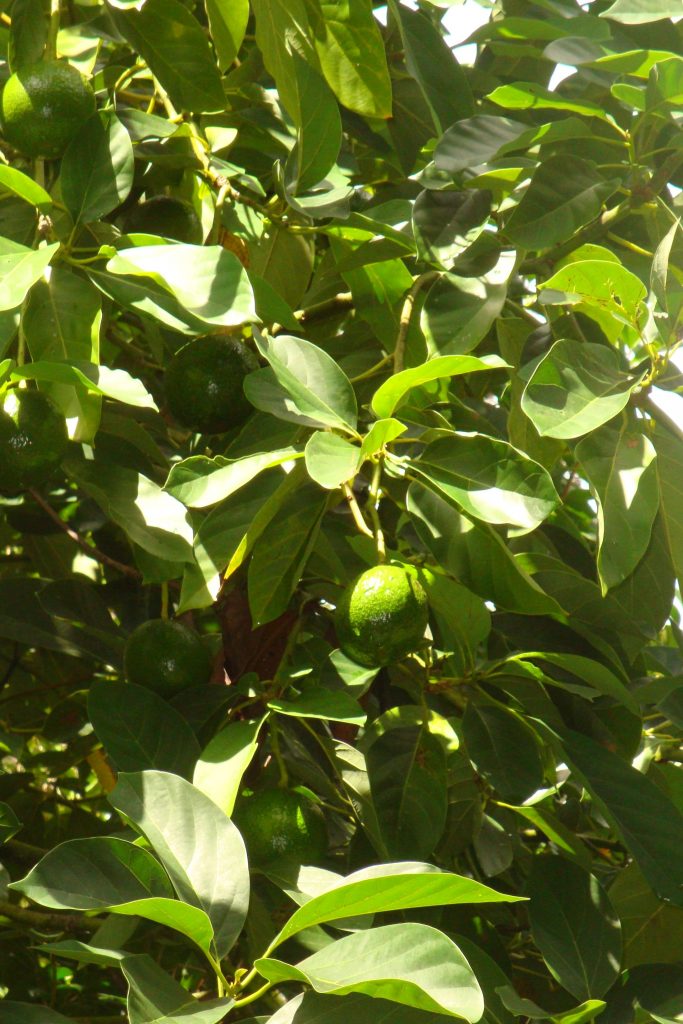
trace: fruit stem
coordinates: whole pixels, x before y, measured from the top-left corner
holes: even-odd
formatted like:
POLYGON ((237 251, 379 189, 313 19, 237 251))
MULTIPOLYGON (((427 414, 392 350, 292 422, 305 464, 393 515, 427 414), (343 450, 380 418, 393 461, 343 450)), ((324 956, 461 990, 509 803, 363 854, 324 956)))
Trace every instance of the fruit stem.
POLYGON ((241 1007, 254 1002, 263 996, 272 986, 272 982, 268 982, 257 990, 241 999, 235 1001, 233 1005, 235 1007, 241 1007))
POLYGON ((394 361, 394 374, 403 370, 407 337, 417 297, 422 289, 436 280, 441 276, 440 271, 427 271, 416 278, 404 301, 400 317, 398 333, 393 357, 394 361))
POLYGON ((278 728, 275 717, 272 717, 270 721, 270 735, 272 751, 279 770, 279 780, 278 785, 282 788, 287 788, 289 783, 289 778, 285 763, 281 752, 278 728))
POLYGON ((169 619, 169 591, 168 582, 162 582, 160 589, 161 602, 160 615, 162 619, 169 619))
POLYGON ((50 5, 50 14, 48 34, 46 42, 45 55, 45 60, 55 60, 57 57, 57 40, 60 24, 60 0, 51 0, 50 5))
POLYGON ((379 515, 379 506, 381 498, 380 485, 383 461, 380 456, 374 464, 372 479, 368 493, 367 507, 373 526, 373 530, 379 563, 384 563, 386 560, 386 550, 383 532, 379 515))
POLYGON ((364 535, 374 539, 374 535, 368 526, 364 519, 352 489, 348 483, 344 483, 342 487, 345 497, 357 528, 364 535))

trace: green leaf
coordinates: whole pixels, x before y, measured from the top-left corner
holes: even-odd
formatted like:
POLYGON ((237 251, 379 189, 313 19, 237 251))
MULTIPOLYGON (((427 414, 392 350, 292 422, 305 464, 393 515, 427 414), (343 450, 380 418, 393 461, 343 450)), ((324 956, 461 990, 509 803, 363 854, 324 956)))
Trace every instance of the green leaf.
POLYGON ((615 342, 621 337, 625 324, 638 332, 645 308, 646 288, 640 279, 614 259, 599 258, 589 259, 583 257, 581 249, 572 254, 571 260, 541 286, 540 300, 547 304, 571 305, 576 312, 583 313, 596 321, 609 340, 615 342))
POLYGON ((48 22, 45 16, 43 0, 13 0, 8 50, 8 60, 11 72, 15 72, 24 65, 36 63, 42 58, 48 34, 48 22))
POLYGON ((225 101, 221 80, 203 29, 194 17, 179 0, 147 0, 140 10, 112 12, 116 26, 141 56, 168 93, 173 104, 178 110, 200 112, 224 109, 225 101))
POLYGON ((563 339, 556 342, 536 367, 526 386, 522 399, 522 409, 532 422, 540 435, 566 439, 578 437, 596 429, 609 421, 625 408, 634 389, 639 385, 645 371, 636 376, 621 371, 619 354, 605 345, 563 339))
POLYGON ((205 0, 205 4, 211 37, 217 54, 219 66, 223 72, 229 69, 238 53, 245 35, 249 16, 249 5, 248 0, 205 0))
POLYGON ((305 459, 307 471, 310 477, 326 490, 334 490, 354 477, 358 469, 362 454, 361 449, 344 438, 329 431, 316 431, 310 436, 305 449, 305 459))
POLYGON ((129 842, 111 836, 68 840, 58 845, 46 854, 24 879, 9 886, 41 905, 56 909, 100 910, 158 897, 168 899, 174 895, 165 872, 151 854, 129 842))
POLYGON ((391 2, 390 9, 398 24, 404 49, 407 69, 420 86, 422 93, 431 112, 436 134, 440 135, 453 122, 470 116, 474 110, 474 102, 467 77, 459 65, 452 51, 439 31, 425 14, 419 11, 413 11, 399 3, 391 2))
POLYGON ((600 998, 611 988, 619 975, 622 951, 621 926, 608 897, 597 878, 562 857, 535 857, 527 889, 532 936, 553 974, 564 988, 578 999, 600 998))
POLYGON ((284 700, 280 698, 271 699, 268 703, 268 708, 280 714, 296 718, 310 718, 348 723, 358 725, 364 725, 367 717, 364 711, 353 697, 341 691, 327 690, 319 685, 308 689, 294 699, 284 700))
POLYGON ((617 875, 609 891, 609 898, 622 924, 624 953, 623 968, 632 968, 640 964, 679 962, 681 944, 683 940, 683 908, 669 904, 658 898, 635 863, 631 863, 617 875))
POLYGON ((13 371, 10 378, 14 380, 28 379, 47 382, 78 385, 96 394, 109 397, 117 401, 141 408, 157 409, 152 397, 139 379, 130 376, 125 370, 115 369, 86 362, 55 362, 38 360, 13 371))
POLYGON ((507 294, 509 280, 515 268, 516 254, 503 253, 492 270, 476 278, 444 274, 428 291, 421 314, 421 326, 427 342, 430 355, 442 355, 471 352, 487 334, 495 320, 501 313, 507 294))
POLYGON ((680 7, 676 0, 615 0, 611 7, 599 13, 599 17, 608 18, 626 25, 654 23, 662 19, 680 17, 680 7))
POLYGON ((147 477, 130 469, 107 462, 87 461, 70 458, 64 462, 65 469, 100 506, 108 517, 118 524, 134 543, 158 558, 181 562, 191 560, 193 534, 187 512, 183 505, 147 477))
POLYGON ((231 816, 240 788, 243 775, 257 750, 259 733, 266 717, 257 720, 233 722, 218 732, 202 751, 194 770, 193 785, 213 800, 216 805, 227 815, 231 816))
POLYGON ((234 1003, 229 999, 205 1000, 199 1001, 161 968, 150 956, 143 954, 127 956, 121 961, 121 968, 129 985, 127 1009, 130 1024, 202 1024, 216 1024, 223 1019, 234 1003))
POLYGON ((411 469, 424 484, 474 517, 493 524, 509 524, 533 530, 551 513, 559 500, 549 474, 540 466, 504 442, 481 434, 457 434, 436 440, 427 447, 419 458, 411 462, 411 469))
POLYGON ((163 489, 189 507, 204 508, 223 500, 238 491, 265 470, 302 457, 303 453, 299 448, 290 447, 258 453, 231 461, 220 455, 212 459, 205 456, 192 456, 174 465, 163 489))
POLYGON ((674 570, 679 581, 679 586, 683 586, 683 523, 680 515, 682 496, 683 466, 683 442, 662 429, 657 429, 654 438, 657 455, 656 463, 660 494, 661 516, 666 544, 674 570))
POLYGON ((615 754, 579 733, 566 731, 563 735, 562 742, 571 766, 577 770, 594 798, 598 799, 613 822, 623 841, 649 883, 658 895, 677 906, 683 906, 683 865, 675 852, 683 842, 683 817, 672 803, 655 784, 615 754))
MULTIPOLYGON (((607 113, 599 104, 584 100, 576 101, 564 97, 558 92, 553 92, 534 82, 517 82, 500 86, 487 96, 489 101, 507 109, 525 110, 530 109, 545 109, 564 110, 607 120, 607 113)), ((583 161, 572 162, 577 159, 570 157, 570 167, 576 170, 583 161)), ((544 166, 556 158, 550 157, 545 161, 544 166)))
MULTIPOLYGON (((27 175, 12 167, 2 164, 0 168, 0 192, 8 192, 15 195, 36 207, 42 212, 47 213, 51 210, 53 203, 52 198, 46 190, 27 175)), ((16 2, 12 10, 16 19, 16 2)), ((42 0, 37 1, 42 4, 42 0)))
POLYGON ((244 845, 238 830, 210 798, 179 776, 155 771, 140 773, 122 773, 109 799, 116 809, 127 816, 145 836, 166 869, 180 899, 206 912, 214 928, 216 953, 220 959, 229 951, 243 928, 249 897, 249 875, 244 845))
POLYGON ((502 148, 515 141, 529 130, 527 125, 506 118, 489 115, 475 115, 458 121, 449 128, 438 142, 434 154, 434 162, 438 169, 454 175, 465 169, 487 163, 495 157, 502 148))
POLYGON ((392 860, 423 859, 432 854, 445 829, 447 808, 446 759, 442 744, 423 726, 391 729, 375 740, 365 756, 371 793, 384 846, 392 860))
POLYGON ((480 774, 487 780, 506 802, 522 804, 544 785, 544 764, 539 742, 535 732, 522 717, 503 705, 481 700, 469 700, 462 722, 463 735, 468 755, 480 774))
POLYGON ((447 267, 477 239, 483 232, 490 213, 490 195, 486 190, 466 191, 435 191, 427 189, 418 196, 413 209, 413 225, 419 256, 441 267, 447 267))
POLYGON ((252 0, 251 6, 255 17, 255 38, 266 68, 275 81, 280 98, 291 116, 295 117, 298 109, 295 78, 292 74, 292 49, 296 50, 312 67, 316 65, 315 53, 312 43, 307 4, 302 0, 290 0, 286 3, 281 0, 252 0))
POLYGON ((70 1019, 45 1006, 12 1001, 4 999, 2 1003, 2 1018, 3 1024, 69 1024, 70 1019))
MULTIPOLYGON (((354 433, 357 421, 357 406, 353 388, 348 378, 331 356, 314 344, 297 337, 279 335, 272 339, 256 334, 256 341, 260 352, 270 365, 271 373, 268 379, 276 383, 287 395, 280 417, 314 426, 333 427, 354 433)), ((259 401, 258 383, 268 371, 256 371, 245 380, 244 391, 257 408, 263 408, 263 403, 259 401)))
MULTIPOLYGON (((346 994, 342 1000, 308 991, 292 998, 270 1018, 268 1024, 345 1024, 352 1018, 355 1024, 406 1024, 447 1024, 452 1018, 442 1014, 429 1013, 422 1010, 356 993, 346 994)), ((503 1022, 493 1021, 485 1017, 481 1020, 487 1024, 508 1024, 507 1020, 503 1022)))
POLYGON ((134 161, 132 144, 126 129, 112 112, 103 112, 90 118, 70 143, 62 159, 60 180, 63 200, 75 224, 97 220, 118 207, 128 196, 133 183, 134 161))
POLYGON ((386 863, 362 869, 342 879, 327 891, 315 897, 297 909, 270 946, 271 951, 292 936, 309 927, 346 917, 422 907, 445 906, 472 904, 518 902, 522 897, 508 896, 472 879, 445 871, 427 863, 386 863))
POLYGON ((292 595, 302 576, 305 565, 318 533, 327 502, 327 495, 321 493, 317 487, 310 485, 301 487, 289 495, 278 509, 277 514, 265 528, 258 539, 248 570, 248 590, 250 611, 255 625, 260 625, 276 618, 286 610, 292 595))
POLYGON ((373 118, 387 118, 391 116, 391 84, 384 45, 379 27, 373 15, 372 4, 365 0, 337 0, 330 2, 323 0, 310 0, 310 9, 317 12, 311 15, 313 31, 312 37, 325 78, 341 103, 356 113, 373 118))
POLYGON ((649 546, 654 521, 659 510, 659 493, 655 447, 642 433, 626 431, 618 432, 605 427, 584 438, 576 448, 576 454, 598 500, 598 552, 597 565, 603 593, 620 583, 632 573, 649 546))
POLYGON ((259 958, 254 965, 259 973, 273 982, 292 980, 307 982, 316 992, 341 995, 352 992, 358 992, 436 1013, 443 1013, 473 1022, 480 1020, 484 1007, 481 990, 469 964, 456 945, 439 930, 420 924, 405 923, 385 926, 347 936, 327 946, 293 967, 278 960, 259 958))
POLYGON ((88 696, 88 713, 94 729, 117 769, 123 771, 138 771, 154 769, 176 773, 190 779, 200 754, 200 749, 193 732, 186 720, 166 701, 150 689, 132 684, 121 684, 95 681, 90 688, 88 696))
POLYGON ((51 259, 60 247, 60 243, 56 242, 36 250, 28 248, 3 237, 0 241, 0 311, 14 309, 22 303, 30 289, 42 276, 51 259))
POLYGON ((331 91, 322 77, 306 61, 293 51, 291 62, 293 92, 296 98, 296 109, 289 111, 297 127, 297 141, 288 158, 286 166, 286 175, 290 191, 295 195, 304 192, 321 181, 335 164, 342 141, 342 126, 338 105, 331 91))
POLYGON ((149 278, 189 313, 194 320, 215 327, 235 327, 254 320, 256 316, 252 289, 246 272, 237 257, 220 246, 199 246, 180 244, 168 244, 122 249, 107 263, 107 270, 114 275, 126 275, 143 278, 138 284, 144 292, 148 287, 145 279, 149 278))
POLYGON ((412 483, 408 491, 407 508, 421 538, 441 565, 452 573, 474 592, 484 598, 493 601, 497 607, 530 615, 537 614, 560 613, 562 609, 555 599, 548 596, 519 563, 496 531, 482 524, 477 524, 459 514, 451 504, 421 484, 412 483))
POLYGON ((600 213, 604 200, 614 193, 619 183, 615 180, 605 180, 590 162, 564 154, 549 157, 538 168, 522 198, 505 225, 505 234, 516 244, 532 250, 541 250, 568 239, 579 229, 597 217, 600 213))
POLYGON ((507 368, 507 364, 497 355, 480 357, 465 355, 452 356, 437 356, 418 366, 402 371, 391 376, 376 390, 371 403, 372 410, 379 417, 391 417, 403 400, 413 388, 447 377, 482 371, 507 368))
POLYGON ((23 827, 21 822, 12 808, 4 802, 0 802, 0 845, 2 845, 14 836, 23 827))

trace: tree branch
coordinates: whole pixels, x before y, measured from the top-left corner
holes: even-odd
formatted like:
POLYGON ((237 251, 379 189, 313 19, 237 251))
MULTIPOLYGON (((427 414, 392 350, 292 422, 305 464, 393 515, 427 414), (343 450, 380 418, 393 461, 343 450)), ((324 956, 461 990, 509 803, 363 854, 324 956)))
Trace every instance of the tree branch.
POLYGON ((403 368, 404 362, 406 341, 417 297, 422 289, 433 282, 440 276, 440 271, 426 271, 416 278, 405 299, 400 316, 399 327, 394 353, 394 372, 398 374, 403 368))
POLYGON ((8 901, 0 900, 0 915, 31 928, 64 931, 84 931, 93 932, 102 924, 101 920, 93 918, 88 918, 83 915, 37 911, 21 907, 8 901))
POLYGON ((89 543, 76 532, 69 527, 52 507, 34 488, 29 491, 36 502, 65 534, 88 556, 102 564, 114 569, 132 579, 138 581, 142 580, 142 574, 136 569, 112 558, 93 545, 89 543))

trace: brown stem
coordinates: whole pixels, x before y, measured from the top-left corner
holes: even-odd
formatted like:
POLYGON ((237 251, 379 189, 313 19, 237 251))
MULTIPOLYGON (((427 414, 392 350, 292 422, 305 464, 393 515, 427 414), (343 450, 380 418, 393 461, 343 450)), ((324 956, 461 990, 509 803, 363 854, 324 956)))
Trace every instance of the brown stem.
POLYGON ((440 271, 427 271, 416 278, 404 302, 400 316, 399 327, 394 353, 394 372, 398 374, 403 368, 404 362, 406 341, 417 297, 422 288, 436 280, 440 275, 440 271))
POLYGON ((101 925, 102 921, 76 914, 52 913, 33 910, 21 907, 8 901, 0 900, 0 915, 31 928, 64 931, 95 931, 101 925))
POLYGON ((34 488, 29 491, 36 502, 65 534, 89 556, 100 563, 116 570, 132 579, 138 581, 142 580, 142 574, 136 569, 112 558, 93 545, 88 542, 68 526, 51 506, 34 488))

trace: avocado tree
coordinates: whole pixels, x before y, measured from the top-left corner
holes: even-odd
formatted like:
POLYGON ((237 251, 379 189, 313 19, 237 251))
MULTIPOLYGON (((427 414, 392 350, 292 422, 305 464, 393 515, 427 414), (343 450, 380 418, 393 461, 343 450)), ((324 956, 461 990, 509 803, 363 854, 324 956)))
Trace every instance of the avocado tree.
POLYGON ((680 0, 497 0, 495 4, 394 0, 0 0, 0 711, 0 1024, 108 1023, 433 1024, 450 1021, 632 1024, 683 1019, 683 641, 679 599, 683 565, 683 364, 676 361, 683 334, 683 11, 680 0), (470 7, 482 17, 458 63, 448 33, 470 7))

